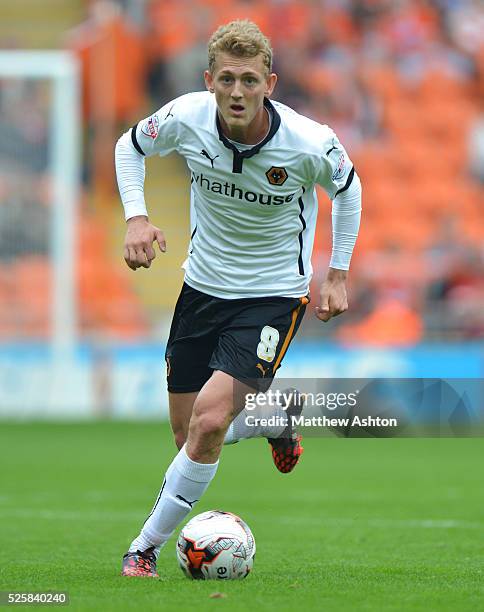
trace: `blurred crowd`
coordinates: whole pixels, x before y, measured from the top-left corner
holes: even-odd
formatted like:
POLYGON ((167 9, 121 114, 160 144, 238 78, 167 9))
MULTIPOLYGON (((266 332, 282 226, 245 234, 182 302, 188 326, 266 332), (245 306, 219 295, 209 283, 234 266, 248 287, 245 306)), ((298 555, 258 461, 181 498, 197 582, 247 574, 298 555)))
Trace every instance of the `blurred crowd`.
MULTIPOLYGON (((351 271, 349 312, 330 327, 338 342, 410 346, 424 339, 443 340, 483 338, 484 326, 484 5, 478 0, 85 0, 86 21, 69 33, 65 44, 77 52, 82 62, 83 110, 88 132, 84 177, 86 189, 112 188, 112 142, 121 129, 171 99, 186 92, 203 89, 207 39, 220 24, 238 18, 252 19, 270 37, 274 50, 274 70, 280 75, 274 97, 320 122, 329 124, 344 142, 363 181, 364 195, 362 228, 351 271)), ((316 241, 314 294, 327 266, 330 231, 328 209, 322 195, 322 212, 316 241)), ((9 129, 22 130, 22 122, 10 122, 4 112, 15 112, 7 102, 8 90, 1 98, 0 144, 41 137, 30 124, 24 134, 9 136, 9 129)), ((311 335, 315 322, 310 316, 304 330, 311 335)), ((46 163, 43 159, 31 159, 34 168, 46 163)), ((0 235, 0 248, 5 251, 6 239, 0 235)), ((26 199, 22 188, 14 197, 26 199)), ((0 148, 3 163, 7 153, 0 148)))
MULTIPOLYGON (((365 212, 351 275, 351 311, 333 326, 335 336, 342 342, 410 345, 424 338, 477 338, 484 333, 484 291, 482 269, 484 250, 484 8, 478 0, 157 0, 110 2, 103 0, 87 3, 90 16, 84 27, 92 33, 93 24, 111 23, 114 15, 119 19, 122 84, 118 89, 118 121, 126 123, 140 117, 140 105, 150 110, 185 92, 203 89, 207 39, 220 24, 239 17, 254 20, 270 38, 274 49, 274 69, 280 76, 274 97, 316 120, 331 125, 349 151, 363 180, 365 212)), ((314 294, 326 267, 329 239, 328 216, 323 209, 316 242, 314 294)), ((90 109, 95 124, 97 109, 90 109)), ((312 334, 311 323, 304 328, 312 334)))
MULTIPOLYGON (((128 66, 124 57, 120 59, 125 81, 116 94, 122 99, 123 89, 136 98, 130 103, 119 101, 118 110, 120 118, 139 111, 139 88, 129 86, 144 84, 152 103, 159 104, 186 92, 205 88, 202 75, 206 65, 206 43, 212 32, 221 24, 236 18, 247 18, 255 21, 270 38, 274 49, 274 69, 280 75, 275 97, 320 121, 331 123, 349 147, 362 146, 367 138, 382 134, 382 102, 369 88, 372 67, 390 66, 404 85, 412 86, 424 79, 427 74, 439 71, 459 82, 480 79, 480 93, 484 95, 484 8, 479 0, 265 0, 89 0, 86 4, 89 17, 82 28, 82 37, 94 39, 97 32, 122 14, 126 55, 131 56, 128 66)), ((482 156, 482 136, 476 139, 482 156)))

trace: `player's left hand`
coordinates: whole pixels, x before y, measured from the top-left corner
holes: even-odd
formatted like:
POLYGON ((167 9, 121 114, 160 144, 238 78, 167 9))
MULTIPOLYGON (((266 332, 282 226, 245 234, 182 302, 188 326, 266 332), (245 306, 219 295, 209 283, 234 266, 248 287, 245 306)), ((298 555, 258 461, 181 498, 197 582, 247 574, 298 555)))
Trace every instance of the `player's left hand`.
POLYGON ((333 317, 340 315, 348 309, 346 286, 347 271, 330 268, 326 279, 321 286, 320 293, 320 305, 315 307, 315 314, 318 319, 324 322, 328 321, 333 317))

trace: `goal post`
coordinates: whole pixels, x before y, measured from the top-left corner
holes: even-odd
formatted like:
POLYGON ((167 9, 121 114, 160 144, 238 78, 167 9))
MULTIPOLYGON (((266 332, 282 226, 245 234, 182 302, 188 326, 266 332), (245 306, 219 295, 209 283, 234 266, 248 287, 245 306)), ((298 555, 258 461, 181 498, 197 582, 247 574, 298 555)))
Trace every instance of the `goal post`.
POLYGON ((3 80, 12 79, 45 80, 51 87, 48 123, 48 172, 51 178, 51 205, 49 247, 52 269, 52 289, 50 315, 50 343, 54 360, 61 360, 73 354, 77 340, 76 272, 75 268, 76 244, 76 220, 79 195, 80 151, 80 91, 78 62, 73 54, 65 51, 44 51, 0 50, 0 87, 3 80))

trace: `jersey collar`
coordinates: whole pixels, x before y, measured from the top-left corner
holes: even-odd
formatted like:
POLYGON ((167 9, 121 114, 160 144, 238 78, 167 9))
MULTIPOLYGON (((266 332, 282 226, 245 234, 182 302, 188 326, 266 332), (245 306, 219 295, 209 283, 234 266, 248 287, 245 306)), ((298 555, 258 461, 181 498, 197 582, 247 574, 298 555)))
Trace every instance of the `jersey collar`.
POLYGON ((243 151, 239 151, 236 146, 229 141, 223 133, 218 114, 216 111, 216 122, 219 138, 226 147, 233 151, 233 173, 242 173, 242 168, 244 159, 250 158, 259 152, 261 148, 271 140, 278 130, 280 126, 281 120, 280 116, 268 98, 264 98, 264 105, 272 115, 272 122, 269 130, 264 139, 249 149, 243 151))

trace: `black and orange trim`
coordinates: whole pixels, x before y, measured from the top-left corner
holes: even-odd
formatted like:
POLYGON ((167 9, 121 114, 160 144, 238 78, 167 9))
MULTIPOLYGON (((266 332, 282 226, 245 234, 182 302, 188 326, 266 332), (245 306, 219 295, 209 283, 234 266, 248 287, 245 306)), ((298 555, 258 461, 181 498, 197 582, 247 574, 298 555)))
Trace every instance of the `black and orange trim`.
POLYGON ((300 302, 292 312, 291 318, 291 322, 290 326, 280 350, 278 355, 274 363, 272 370, 274 375, 282 361, 292 339, 297 329, 297 325, 300 320, 301 309, 304 314, 304 308, 310 301, 308 295, 303 297, 299 298, 300 302))

